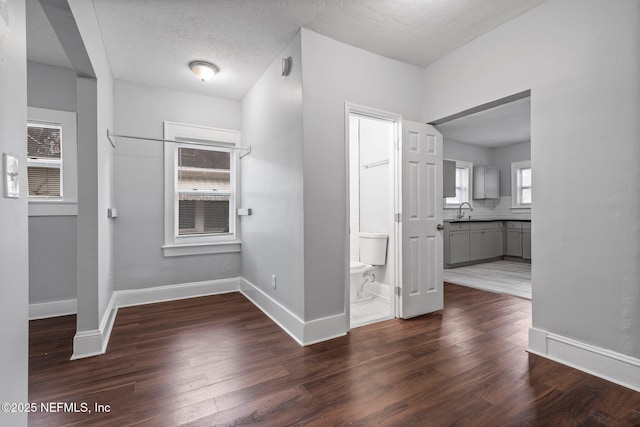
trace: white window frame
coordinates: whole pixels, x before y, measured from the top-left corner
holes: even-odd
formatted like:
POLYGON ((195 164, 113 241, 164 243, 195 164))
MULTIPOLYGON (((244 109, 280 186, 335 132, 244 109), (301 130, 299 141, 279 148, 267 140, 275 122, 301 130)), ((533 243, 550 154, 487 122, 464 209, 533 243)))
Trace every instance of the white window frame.
POLYGON ((76 113, 67 111, 28 107, 28 124, 61 126, 61 160, 53 160, 35 159, 27 160, 27 166, 42 166, 57 167, 61 168, 60 187, 61 196, 49 197, 28 196, 29 216, 77 216, 78 189, 77 168, 77 136, 76 113))
POLYGON ((213 128, 166 121, 164 125, 164 139, 171 141, 181 141, 180 143, 164 142, 164 239, 163 252, 165 257, 218 253, 239 252, 241 243, 238 234, 238 221, 236 213, 238 165, 237 156, 233 148, 240 145, 240 132, 232 130, 213 128), (178 200, 177 179, 178 147, 200 149, 204 149, 203 144, 216 144, 211 146, 221 151, 230 151, 230 208, 229 233, 200 235, 178 235, 178 200), (188 143, 196 141, 198 145, 188 143))
MULTIPOLYGON (((461 203, 467 202, 471 204, 472 200, 473 184, 473 162, 458 160, 450 159, 446 159, 456 162, 456 169, 463 168, 468 170, 468 186, 466 190, 466 198, 462 197, 460 203, 452 203, 446 201, 450 198, 445 198, 445 209, 457 209, 461 203)), ((459 187, 456 181, 456 192, 459 187)), ((457 178, 457 172, 456 174, 456 180, 457 178)))
POLYGON ((531 203, 522 203, 520 195, 522 187, 519 181, 520 170, 525 169, 531 169, 531 160, 524 160, 524 161, 511 162, 511 191, 512 205, 511 209, 530 209, 532 205, 531 203))

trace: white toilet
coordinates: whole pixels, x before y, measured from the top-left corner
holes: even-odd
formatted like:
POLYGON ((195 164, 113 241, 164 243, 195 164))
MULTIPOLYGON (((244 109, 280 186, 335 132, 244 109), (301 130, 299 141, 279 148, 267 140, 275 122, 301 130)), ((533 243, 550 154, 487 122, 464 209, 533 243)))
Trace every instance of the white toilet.
POLYGON ((386 261, 388 234, 379 233, 369 233, 363 232, 359 234, 359 261, 350 261, 350 292, 351 302, 358 302, 370 299, 371 296, 367 285, 375 281, 375 270, 380 266, 385 265, 386 261))

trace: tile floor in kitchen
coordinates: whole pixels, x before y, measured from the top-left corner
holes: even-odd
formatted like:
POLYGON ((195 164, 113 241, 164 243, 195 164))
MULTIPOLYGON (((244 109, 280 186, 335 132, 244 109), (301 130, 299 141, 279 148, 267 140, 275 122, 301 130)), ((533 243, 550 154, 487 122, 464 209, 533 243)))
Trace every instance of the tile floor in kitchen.
POLYGON ((462 267, 444 270, 444 281, 451 283, 492 292, 511 295, 531 300, 531 263, 501 260, 493 262, 478 264, 462 267))

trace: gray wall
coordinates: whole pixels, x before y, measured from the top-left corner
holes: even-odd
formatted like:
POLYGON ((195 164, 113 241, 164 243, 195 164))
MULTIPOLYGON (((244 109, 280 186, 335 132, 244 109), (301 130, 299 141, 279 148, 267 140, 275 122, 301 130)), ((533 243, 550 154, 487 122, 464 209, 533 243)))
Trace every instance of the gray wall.
MULTIPOLYGON (((135 289, 166 285, 235 277, 240 276, 240 257, 239 253, 186 256, 165 258, 162 251, 164 226, 163 153, 163 144, 158 142, 116 139, 114 182, 115 202, 119 215, 115 221, 115 277, 116 289, 135 289)), ((240 130, 240 103, 202 95, 172 90, 115 79, 114 92, 115 133, 159 138, 163 138, 163 121, 171 121, 213 127, 240 130)), ((243 167, 242 160, 238 164, 243 167)))
POLYGON ((461 160, 472 162, 476 166, 490 166, 497 167, 500 171, 500 197, 511 196, 511 163, 517 161, 530 160, 531 142, 522 142, 496 148, 489 148, 445 139, 443 152, 446 159, 461 160))
POLYGON ((243 145, 251 145, 252 153, 242 159, 242 206, 253 209, 253 216, 242 217, 242 276, 302 319, 304 312, 304 268, 302 174, 303 151, 302 114, 302 77, 301 36, 299 32, 281 54, 273 62, 242 101, 243 145), (287 77, 281 77, 281 57, 291 56, 293 60, 292 73, 287 77), (271 274, 277 276, 277 290, 271 287, 271 274))
MULTIPOLYGON (((0 402, 27 402, 28 360, 28 219, 26 168, 26 146, 24 142, 25 135, 27 106, 25 0, 9 0, 0 3, 0 94, 0 153, 8 153, 17 158, 19 162, 20 186, 20 198, 14 199, 4 198, 4 188, 0 197, 0 236, 0 291, 2 296, 0 302, 0 345, 0 376, 2 384, 0 388, 0 402)), ((0 425, 13 426, 27 426, 27 413, 7 413, 0 410, 0 425)))
POLYGON ((39 216, 29 218, 29 303, 38 303, 72 299, 76 297, 77 225, 76 216, 39 216))
POLYGON ((496 167, 500 170, 500 196, 511 196, 511 163, 513 162, 531 159, 531 142, 523 142, 502 147, 490 149, 490 165, 496 167))
MULTIPOLYGON (((29 224, 29 303, 37 303, 72 299, 76 298, 77 232, 77 217, 73 216, 30 216, 29 224)), ((27 62, 27 70, 28 106, 34 107, 76 112, 76 76, 73 70, 31 62, 27 62)))
POLYGON ((445 134, 443 136, 444 140, 443 145, 443 155, 445 159, 458 160, 472 162, 475 166, 490 165, 491 159, 490 149, 456 141, 447 139, 445 134))
POLYGON ((531 160, 534 169, 532 219, 533 327, 636 358, 640 357, 640 230, 639 222, 640 202, 640 121, 640 1, 551 0, 476 39, 426 68, 424 75, 424 121, 429 122, 525 90, 531 89, 531 160), (589 215, 575 215, 576 209, 589 215))
POLYGON ((71 69, 62 68, 28 61, 27 66, 28 90, 28 106, 34 107, 75 112, 77 103, 76 94, 76 73, 71 69))
POLYGON ((404 119, 418 121, 420 117, 422 69, 380 56, 336 41, 302 28, 303 75, 304 155, 304 278, 305 320, 312 320, 343 313, 345 306, 345 283, 348 271, 345 235, 347 228, 347 198, 345 154, 345 101, 402 114, 404 119))

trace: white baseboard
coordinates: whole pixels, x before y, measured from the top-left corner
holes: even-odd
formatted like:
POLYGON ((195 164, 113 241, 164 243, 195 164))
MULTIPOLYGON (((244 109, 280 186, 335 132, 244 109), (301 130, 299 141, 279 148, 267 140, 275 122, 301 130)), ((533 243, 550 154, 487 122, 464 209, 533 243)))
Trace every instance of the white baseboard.
POLYGON ((110 299, 98 329, 82 331, 77 331, 74 337, 72 360, 100 355, 105 353, 110 337, 111 333, 117 314, 118 309, 114 302, 116 302, 115 291, 110 299))
POLYGON ((559 335, 535 328, 529 328, 529 352, 561 363, 636 391, 640 391, 640 359, 636 358, 581 342, 559 335))
POLYGON ((74 338, 74 351, 72 360, 103 354, 107 346, 118 308, 190 298, 239 291, 261 310, 302 346, 309 345, 346 335, 347 331, 347 325, 346 318, 344 313, 310 321, 304 321, 298 317, 277 301, 242 277, 225 279, 179 284, 140 289, 135 289, 114 291, 102 321, 99 329, 83 331, 78 331, 74 338))
POLYGON ((148 304, 211 295, 238 291, 240 288, 240 278, 230 278, 224 279, 197 282, 177 284, 140 289, 120 290, 113 292, 116 297, 116 306, 120 308, 124 307, 148 304))
POLYGON ((77 313, 77 299, 69 299, 67 300, 63 300, 40 303, 29 304, 29 320, 34 320, 69 315, 77 313))
POLYGON ((241 293, 260 309, 294 339, 300 346, 305 346, 346 335, 346 322, 344 313, 310 321, 304 321, 279 303, 260 289, 242 277, 240 289, 241 293))
POLYGON ((340 313, 340 314, 314 320, 306 321, 304 327, 304 346, 310 345, 346 335, 347 333, 347 321, 344 313, 340 313))
POLYGON ((251 283, 244 278, 240 278, 240 292, 277 324, 297 342, 301 345, 304 345, 304 321, 278 302, 251 283))

